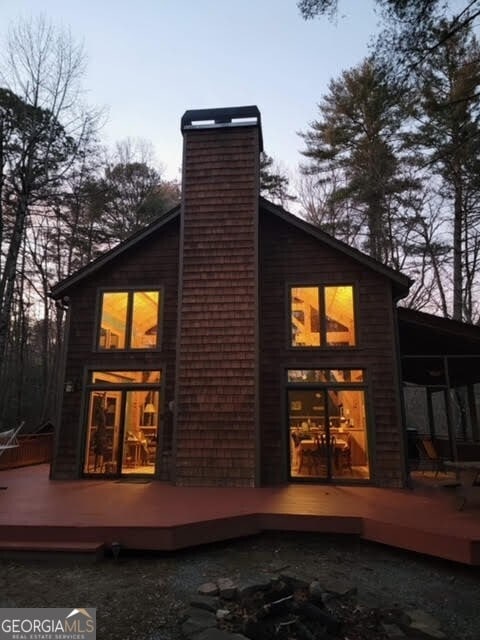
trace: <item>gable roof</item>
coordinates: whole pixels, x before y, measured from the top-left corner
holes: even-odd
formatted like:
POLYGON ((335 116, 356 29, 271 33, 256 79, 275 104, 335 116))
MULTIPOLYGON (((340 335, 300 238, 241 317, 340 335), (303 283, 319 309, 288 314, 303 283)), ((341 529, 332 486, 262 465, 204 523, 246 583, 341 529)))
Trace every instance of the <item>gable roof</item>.
POLYGON ((276 205, 264 198, 260 196, 260 206, 269 212, 277 216, 286 222, 300 229, 335 250, 347 256, 391 280, 393 284, 397 300, 406 296, 413 281, 402 273, 387 266, 375 259, 349 245, 342 241, 335 238, 320 228, 290 213, 280 206, 276 205))
POLYGON ((66 291, 110 262, 158 231, 164 226, 180 214, 180 204, 176 204, 173 208, 162 214, 146 227, 132 234, 125 240, 86 265, 82 267, 55 285, 51 290, 49 296, 55 300, 65 295, 66 291))
MULTIPOLYGON (((301 230, 335 250, 362 264, 392 281, 396 300, 405 297, 408 293, 412 280, 400 272, 385 265, 325 232, 318 227, 290 213, 283 208, 260 196, 259 201, 260 208, 274 215, 301 230)), ((180 214, 181 205, 179 204, 160 216, 145 228, 133 234, 123 242, 100 256, 55 285, 51 290, 50 297, 57 299, 63 296, 72 286, 77 284, 131 248, 142 242, 180 214)))

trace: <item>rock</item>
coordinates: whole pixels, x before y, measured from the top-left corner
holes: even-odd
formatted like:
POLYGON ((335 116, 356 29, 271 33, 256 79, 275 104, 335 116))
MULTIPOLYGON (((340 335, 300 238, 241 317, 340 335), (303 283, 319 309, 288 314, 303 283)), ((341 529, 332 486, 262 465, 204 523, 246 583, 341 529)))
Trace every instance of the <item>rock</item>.
POLYGON ((271 586, 271 579, 263 580, 255 580, 248 582, 244 582, 237 586, 237 592, 240 599, 243 599, 250 596, 258 591, 267 591, 271 586))
POLYGON ((237 592, 237 588, 234 583, 230 578, 220 578, 217 582, 219 594, 221 598, 228 600, 235 598, 237 592))
POLYGON ((198 593, 201 595, 210 596, 214 596, 218 595, 219 591, 218 585, 214 583, 210 582, 209 583, 205 583, 201 585, 198 589, 198 593))
POLYGON ((282 581, 291 586, 293 590, 300 589, 307 589, 311 582, 311 578, 299 575, 289 574, 281 574, 282 581))
POLYGON ((322 583, 324 590, 338 597, 342 597, 350 595, 353 595, 357 593, 357 587, 353 585, 346 580, 339 579, 333 578, 327 578, 322 580, 322 583))
POLYGON ((309 589, 312 602, 319 606, 324 606, 324 591, 322 586, 320 582, 315 580, 310 583, 309 589))
POLYGON ((190 606, 195 608, 202 609, 215 613, 219 606, 219 602, 217 598, 212 596, 206 596, 199 594, 192 597, 190 601, 190 606))
POLYGON ((229 616, 230 615, 230 611, 227 609, 218 609, 216 612, 216 619, 219 620, 223 620, 229 616))
POLYGON ((439 621, 425 611, 418 609, 404 611, 409 623, 404 628, 407 634, 413 631, 420 637, 428 639, 441 640, 448 638, 441 630, 441 626, 439 621))
POLYGON ((382 623, 382 627, 389 640, 402 640, 407 637, 404 632, 395 624, 390 624, 382 623))
POLYGON ((189 637, 210 628, 216 627, 216 618, 214 614, 201 609, 192 607, 187 613, 187 618, 181 626, 182 632, 185 636, 189 637))
POLYGON ((270 590, 269 590, 264 594, 263 598, 266 603, 275 601, 288 596, 292 595, 293 591, 292 587, 285 582, 281 578, 276 580, 272 581, 270 590))

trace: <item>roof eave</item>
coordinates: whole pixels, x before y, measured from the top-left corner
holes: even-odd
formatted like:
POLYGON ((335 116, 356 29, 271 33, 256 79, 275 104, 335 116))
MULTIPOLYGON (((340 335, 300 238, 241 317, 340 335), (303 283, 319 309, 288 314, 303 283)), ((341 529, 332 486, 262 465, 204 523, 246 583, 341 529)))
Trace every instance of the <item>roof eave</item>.
POLYGON ((430 329, 454 336, 480 341, 480 326, 453 319, 440 316, 426 312, 399 306, 399 320, 412 326, 418 326, 430 329))
POLYGON ((394 300, 397 301, 407 296, 413 280, 407 276, 387 266, 356 249, 335 238, 321 229, 287 211, 283 208, 260 196, 260 205, 272 213, 323 242, 332 248, 342 252, 354 260, 383 275, 391 281, 394 287, 394 300))
POLYGON ((179 215, 180 211, 180 204, 177 204, 171 209, 160 216, 145 228, 138 231, 121 243, 64 279, 51 288, 49 295, 52 299, 59 299, 65 296, 70 288, 78 284, 84 279, 96 272, 108 263, 147 238, 179 215))

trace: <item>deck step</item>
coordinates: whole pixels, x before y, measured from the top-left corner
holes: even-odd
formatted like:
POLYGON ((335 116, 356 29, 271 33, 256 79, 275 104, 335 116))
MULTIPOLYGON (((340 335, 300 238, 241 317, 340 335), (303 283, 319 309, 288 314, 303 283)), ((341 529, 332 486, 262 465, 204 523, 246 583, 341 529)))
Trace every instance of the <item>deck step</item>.
POLYGON ((33 555, 40 558, 44 555, 59 554, 70 555, 80 557, 80 556, 98 559, 103 557, 105 544, 101 542, 59 541, 52 541, 44 540, 40 541, 18 540, 0 540, 0 555, 4 557, 14 556, 19 557, 33 555))

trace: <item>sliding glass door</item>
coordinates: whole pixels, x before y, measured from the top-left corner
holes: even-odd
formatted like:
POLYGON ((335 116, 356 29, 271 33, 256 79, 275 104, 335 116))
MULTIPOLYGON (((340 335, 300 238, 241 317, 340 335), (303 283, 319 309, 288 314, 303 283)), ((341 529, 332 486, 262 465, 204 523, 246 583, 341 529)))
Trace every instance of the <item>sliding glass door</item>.
POLYGON ((86 433, 83 467, 83 474, 107 476, 129 474, 153 475, 155 471, 157 452, 161 426, 159 422, 160 394, 160 371, 97 371, 91 373, 91 381, 89 386, 86 433))
POLYGON ((370 476, 368 453, 366 410, 366 391, 362 388, 364 381, 364 372, 360 370, 288 370, 287 402, 288 410, 288 432, 290 475, 291 479, 334 480, 368 480, 370 476))

